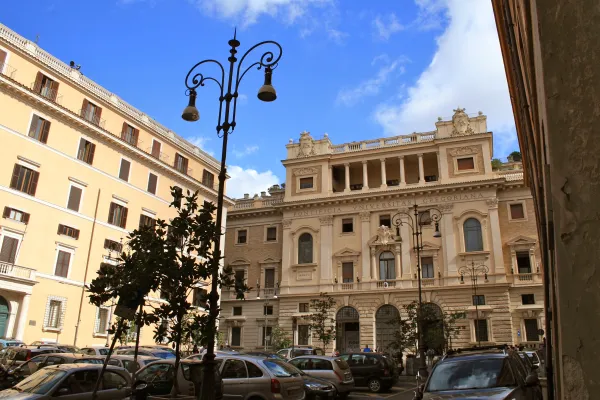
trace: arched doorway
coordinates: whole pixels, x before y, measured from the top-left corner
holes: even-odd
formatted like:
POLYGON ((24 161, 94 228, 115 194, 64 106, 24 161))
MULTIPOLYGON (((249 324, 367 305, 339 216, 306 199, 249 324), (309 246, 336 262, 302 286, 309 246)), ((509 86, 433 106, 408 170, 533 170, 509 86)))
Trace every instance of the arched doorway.
POLYGON ((360 336, 359 313, 354 307, 346 306, 337 311, 336 318, 336 345, 338 350, 342 353, 360 351, 360 336))
POLYGON ((423 333, 426 350, 433 349, 438 354, 443 354, 445 347, 444 325, 442 309, 436 304, 432 303, 423 303, 422 307, 423 317, 423 333))
POLYGON ((398 320, 400 316, 400 314, 397 308, 389 304, 381 306, 377 311, 375 316, 376 320, 376 349, 380 352, 388 353, 391 352, 390 344, 394 341, 394 331, 399 328, 393 323, 398 320))
POLYGON ((10 308, 8 303, 4 297, 0 296, 0 338, 6 338, 6 329, 8 324, 8 320, 10 312, 10 308))

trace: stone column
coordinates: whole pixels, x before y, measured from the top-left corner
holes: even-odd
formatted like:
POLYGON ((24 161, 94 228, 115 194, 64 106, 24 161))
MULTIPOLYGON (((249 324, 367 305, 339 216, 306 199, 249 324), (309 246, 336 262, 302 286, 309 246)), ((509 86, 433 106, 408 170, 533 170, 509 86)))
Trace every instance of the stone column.
POLYGON ((362 273, 361 282, 367 282, 371 280, 370 269, 370 248, 369 244, 370 236, 370 212, 366 211, 360 213, 361 223, 361 240, 362 244, 361 249, 361 275, 362 273))
POLYGON ((363 172, 363 190, 367 190, 369 189, 368 180, 368 165, 367 167, 368 161, 364 160, 363 162, 362 160, 363 172))
POLYGON ((453 203, 447 203, 441 205, 438 207, 442 213, 441 229, 442 237, 442 246, 444 254, 444 264, 442 273, 443 277, 453 277, 457 276, 457 255, 456 242, 454 233, 453 216, 453 203))
POLYGON ((282 241, 282 266, 281 289, 281 293, 289 293, 289 278, 290 280, 289 274, 291 266, 296 263, 293 260, 294 247, 293 244, 293 236, 291 232, 291 223, 292 221, 288 219, 284 219, 282 222, 283 232, 282 241))
POLYGON ((491 235, 493 258, 493 267, 490 268, 490 274, 502 274, 503 276, 494 278, 497 280, 500 279, 505 282, 505 270, 503 257, 502 240, 501 236, 498 212, 498 198, 495 197, 486 201, 488 208, 491 235))
POLYGON ((439 151, 436 151, 437 165, 437 171, 438 171, 437 175, 437 179, 438 181, 440 180, 441 172, 440 153, 439 151))
POLYGON ((379 161, 381 161, 381 180, 382 180, 381 184, 381 188, 387 188, 386 166, 385 158, 383 158, 379 161))
POLYGON ((370 248, 371 264, 371 277, 372 281, 376 281, 379 280, 378 269, 378 264, 376 258, 376 248, 372 247, 374 248, 370 248))
POLYGON ((419 177, 419 183, 421 183, 421 184, 425 182, 424 173, 423 158, 423 154, 421 153, 419 154, 418 155, 418 159, 419 177))
POLYGON ((333 183, 334 185, 333 178, 333 171, 332 173, 333 166, 330 164, 328 167, 328 189, 329 193, 333 193, 333 183))
POLYGON ((29 294, 25 294, 21 303, 17 329, 15 337, 18 340, 23 340, 24 331, 27 322, 27 318, 30 299, 31 295, 29 294))
POLYGON ((404 156, 399 156, 400 174, 400 185, 401 187, 406 185, 405 175, 404 156))
POLYGON ((396 279, 398 279, 402 278, 402 260, 401 250, 402 248, 400 243, 396 243, 394 246, 395 256, 395 273, 396 279))
POLYGON ((443 151, 438 151, 438 157, 440 176, 440 182, 443 183, 447 182, 447 181, 449 177, 448 170, 448 166, 447 155, 445 150, 441 150, 443 151))
POLYGON ((350 166, 349 162, 344 164, 345 168, 345 192, 349 192, 350 190, 350 166))
MULTIPOLYGON (((411 260, 412 238, 412 231, 407 223, 403 223, 400 227, 401 245, 401 256, 402 274, 402 278, 407 279, 412 279, 411 272, 411 260)), ((404 209, 399 211, 410 213, 410 209, 404 209)))
POLYGON ((329 215, 327 216, 323 216, 319 218, 321 227, 320 234, 320 241, 319 245, 320 253, 320 261, 319 265, 320 273, 320 284, 332 284, 332 258, 333 236, 333 216, 329 215))

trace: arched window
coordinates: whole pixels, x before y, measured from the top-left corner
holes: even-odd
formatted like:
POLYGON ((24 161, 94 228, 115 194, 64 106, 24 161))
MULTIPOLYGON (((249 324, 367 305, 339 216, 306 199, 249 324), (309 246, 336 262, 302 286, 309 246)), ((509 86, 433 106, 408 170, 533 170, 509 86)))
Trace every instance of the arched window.
POLYGON ((298 264, 302 264, 313 263, 313 239, 311 234, 307 233, 303 233, 298 240, 298 264))
POLYGON ((395 268, 395 259, 393 253, 387 251, 380 254, 379 260, 380 266, 380 280, 387 280, 396 279, 395 268))
POLYGON ((483 251, 483 242, 481 224, 477 219, 473 218, 468 218, 464 223, 463 228, 464 232, 465 250, 466 252, 483 251))

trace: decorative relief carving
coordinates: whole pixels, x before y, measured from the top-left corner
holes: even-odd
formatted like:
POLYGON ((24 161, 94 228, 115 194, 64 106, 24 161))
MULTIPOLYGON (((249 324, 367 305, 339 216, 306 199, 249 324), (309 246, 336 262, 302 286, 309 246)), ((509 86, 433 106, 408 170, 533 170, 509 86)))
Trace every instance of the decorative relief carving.
POLYGON ((285 219, 281 221, 284 229, 289 229, 291 226, 292 222, 293 221, 289 219, 285 219))
POLYGON ((393 241, 392 232, 389 227, 383 225, 378 228, 377 233, 377 240, 373 243, 376 244, 387 245, 391 242, 393 241))
POLYGON ((496 197, 492 198, 491 198, 487 200, 486 199, 486 203, 490 209, 498 208, 498 198, 496 197))
POLYGON ((369 222, 370 220, 370 215, 371 213, 367 211, 362 211, 364 212, 360 212, 359 214, 362 222, 369 222))
POLYGON ((447 213, 451 213, 453 210, 454 204, 452 203, 442 203, 444 204, 440 204, 438 207, 441 212, 445 214, 447 213))
POLYGON ((454 110, 454 114, 452 118, 453 127, 452 136, 461 136, 475 133, 470 125, 469 118, 467 114, 465 113, 465 109, 459 107, 454 110))
POLYGON ((452 156, 459 156, 477 154, 478 152, 478 148, 474 146, 463 146, 465 147, 454 148, 449 150, 449 154, 452 156))
POLYGON ((294 170, 293 174, 296 176, 313 175, 318 173, 319 169, 318 167, 304 167, 306 168, 301 168, 294 170))
POLYGON ((333 216, 329 215, 325 216, 323 216, 319 218, 320 224, 323 225, 332 225, 333 223, 333 216))
POLYGON ((314 141, 309 132, 305 131, 301 133, 299 142, 300 144, 297 157, 299 158, 312 156, 316 154, 314 147, 314 141))

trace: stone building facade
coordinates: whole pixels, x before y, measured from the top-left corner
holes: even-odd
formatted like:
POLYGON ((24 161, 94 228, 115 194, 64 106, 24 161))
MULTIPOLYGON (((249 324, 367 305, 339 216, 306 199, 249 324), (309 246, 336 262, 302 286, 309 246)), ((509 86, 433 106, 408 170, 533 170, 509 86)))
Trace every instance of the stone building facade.
POLYGON ((399 219, 398 212, 412 213, 416 204, 422 222, 423 248, 421 253, 423 301, 438 313, 465 312, 465 318, 457 321, 461 331, 452 342, 453 347, 482 343, 540 343, 539 330, 543 325, 543 296, 537 233, 531 193, 524 185, 521 170, 492 171, 492 132, 487 132, 485 115, 468 116, 463 109, 456 109, 451 120, 437 120, 434 131, 395 137, 333 145, 328 136, 318 139, 303 131, 298 142, 290 141, 285 161, 286 183, 283 188, 276 186, 267 193, 238 200, 228 215, 225 260, 252 289, 243 301, 224 291, 221 328, 230 346, 248 349, 268 346, 270 327, 278 325, 293 336, 295 344, 319 344, 310 334, 308 319, 310 301, 324 291, 336 300, 336 308, 330 312, 336 322, 337 338, 333 345, 341 351, 356 350, 366 346, 386 350, 390 340, 390 317, 404 315, 403 306, 418 298, 417 262, 412 231, 405 216, 399 219), (470 276, 460 274, 469 266, 483 266, 488 272, 478 276, 475 299, 470 276), (266 307, 265 295, 273 309, 266 307))

